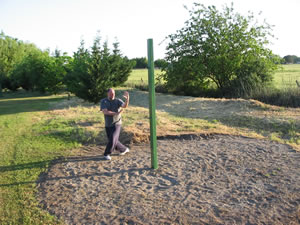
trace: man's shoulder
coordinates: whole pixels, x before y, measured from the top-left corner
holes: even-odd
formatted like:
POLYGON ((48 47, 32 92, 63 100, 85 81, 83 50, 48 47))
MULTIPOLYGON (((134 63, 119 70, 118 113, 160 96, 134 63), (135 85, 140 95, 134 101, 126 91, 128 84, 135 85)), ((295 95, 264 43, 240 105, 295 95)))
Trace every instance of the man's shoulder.
POLYGON ((106 106, 110 103, 109 102, 108 98, 103 98, 105 99, 101 99, 100 102, 100 106, 103 107, 108 107, 106 106))
POLYGON ((109 101, 108 100, 108 98, 104 98, 100 100, 100 103, 105 102, 109 101))
POLYGON ((123 100, 119 98, 117 98, 118 105, 120 105, 120 106, 124 104, 123 100))
POLYGON ((109 103, 114 105, 115 103, 117 105, 121 103, 122 105, 123 101, 119 98, 115 98, 114 100, 107 99, 109 98, 105 98, 101 100, 100 103, 103 104, 108 104, 109 103))

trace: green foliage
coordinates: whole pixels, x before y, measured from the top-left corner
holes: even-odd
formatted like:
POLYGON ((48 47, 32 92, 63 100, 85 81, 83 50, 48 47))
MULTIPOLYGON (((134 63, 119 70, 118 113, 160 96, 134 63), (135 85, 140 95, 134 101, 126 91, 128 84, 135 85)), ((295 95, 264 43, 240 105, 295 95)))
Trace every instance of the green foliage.
POLYGON ((158 59, 154 61, 154 67, 157 68, 163 68, 167 66, 169 64, 165 61, 167 60, 162 59, 158 59))
POLYGON ((78 50, 74 55, 71 65, 71 70, 66 77, 65 82, 69 91, 73 93, 78 97, 96 104, 104 97, 108 88, 117 86, 127 81, 133 66, 133 63, 128 58, 121 55, 119 48, 119 43, 115 41, 113 51, 111 52, 106 41, 101 45, 99 36, 96 37, 90 53, 84 46, 84 41, 81 41, 81 44, 78 50))
POLYGON ((291 64, 300 63, 300 57, 298 57, 295 55, 287 55, 283 57, 284 61, 284 63, 289 64, 291 64))
POLYGON ((12 71, 18 63, 22 61, 25 56, 31 52, 37 50, 36 46, 30 43, 25 43, 17 39, 6 35, 2 32, 0 34, 0 94, 2 90, 2 88, 6 88, 11 89, 11 83, 10 78, 12 71))
POLYGON ((167 88, 171 91, 194 95, 215 88, 224 96, 229 95, 242 96, 257 87, 264 85, 272 80, 272 72, 276 69, 279 62, 279 58, 273 54, 271 50, 264 47, 269 41, 271 26, 265 23, 261 25, 255 23, 253 13, 246 17, 234 12, 233 4, 229 7, 225 6, 223 11, 218 11, 215 6, 206 7, 202 4, 194 3, 195 7, 190 12, 190 19, 186 22, 186 26, 174 34, 168 35, 169 43, 167 47, 167 53, 166 60, 169 64, 164 67, 165 74, 161 78, 166 81, 167 88))
POLYGON ((66 75, 68 62, 71 59, 65 55, 61 56, 59 51, 57 49, 55 57, 51 57, 47 51, 43 52, 34 45, 29 43, 25 43, 14 38, 7 36, 2 32, 0 35, 0 87, 15 90, 20 87, 28 90, 52 93, 56 94, 62 87, 63 77, 66 75))
POLYGON ((134 58, 130 60, 134 62, 134 69, 143 69, 147 68, 148 62, 146 58, 145 57, 142 57, 138 58, 134 58))
POLYGON ((24 57, 22 61, 16 65, 13 71, 11 76, 12 84, 11 89, 16 90, 19 86, 26 90, 37 91, 44 93, 52 93, 56 94, 62 88, 63 84, 63 79, 67 72, 66 65, 70 57, 57 55, 54 57, 50 57, 48 52, 42 52, 38 50, 24 57))

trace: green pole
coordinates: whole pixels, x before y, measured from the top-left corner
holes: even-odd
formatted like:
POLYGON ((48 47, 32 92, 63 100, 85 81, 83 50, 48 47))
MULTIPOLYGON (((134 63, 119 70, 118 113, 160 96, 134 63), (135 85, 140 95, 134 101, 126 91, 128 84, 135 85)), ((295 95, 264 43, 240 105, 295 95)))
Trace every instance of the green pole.
POLYGON ((151 165, 153 169, 157 169, 158 167, 157 154, 157 146, 156 125, 156 110, 155 89, 154 75, 153 44, 153 39, 149 39, 147 40, 148 58, 148 77, 149 97, 149 104, 150 122, 150 131, 151 151, 151 165))

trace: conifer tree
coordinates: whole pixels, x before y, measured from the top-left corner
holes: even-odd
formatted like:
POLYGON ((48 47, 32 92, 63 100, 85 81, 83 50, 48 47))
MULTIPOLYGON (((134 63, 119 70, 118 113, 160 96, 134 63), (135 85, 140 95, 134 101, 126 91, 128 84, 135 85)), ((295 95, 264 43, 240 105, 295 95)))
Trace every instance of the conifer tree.
POLYGON ((77 52, 74 54, 73 61, 71 65, 71 70, 66 77, 65 82, 69 91, 73 93, 78 97, 90 102, 97 103, 104 97, 108 88, 115 87, 125 82, 128 78, 134 64, 127 57, 123 57, 120 52, 118 42, 114 43, 114 48, 112 53, 108 46, 108 42, 106 40, 101 46, 101 37, 97 34, 90 52, 84 46, 84 41, 82 40, 77 52))

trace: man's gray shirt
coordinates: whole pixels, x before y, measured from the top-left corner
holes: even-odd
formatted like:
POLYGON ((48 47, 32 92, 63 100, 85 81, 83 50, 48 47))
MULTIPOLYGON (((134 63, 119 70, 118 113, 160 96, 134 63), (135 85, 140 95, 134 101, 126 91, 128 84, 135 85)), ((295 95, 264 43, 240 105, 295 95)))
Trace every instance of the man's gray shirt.
MULTIPOLYGON (((115 112, 119 112, 120 107, 125 103, 120 99, 118 98, 113 99, 115 100, 110 100, 107 98, 104 99, 102 99, 100 105, 100 110, 103 111, 103 109, 107 109, 109 111, 115 112)), ((119 115, 113 116, 104 115, 105 121, 105 127, 111 127, 115 125, 118 125, 122 124, 121 118, 121 114, 117 114, 119 115)))

